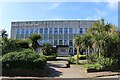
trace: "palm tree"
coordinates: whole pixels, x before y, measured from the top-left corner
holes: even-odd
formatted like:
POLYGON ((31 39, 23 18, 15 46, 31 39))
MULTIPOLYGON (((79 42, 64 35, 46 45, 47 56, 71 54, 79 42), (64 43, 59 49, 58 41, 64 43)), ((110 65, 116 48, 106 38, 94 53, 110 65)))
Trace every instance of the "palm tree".
POLYGON ((4 28, 1 32, 1 36, 3 37, 7 37, 9 35, 6 34, 7 32, 4 28))
POLYGON ((34 50, 35 52, 36 50, 39 46, 38 40, 42 38, 41 35, 37 34, 38 33, 34 33, 30 35, 29 38, 31 42, 31 46, 34 50))
POLYGON ((76 64, 80 63, 79 62, 79 51, 80 53, 79 49, 81 48, 81 36, 77 35, 74 37, 73 43, 75 46, 77 50, 77 59, 76 64))

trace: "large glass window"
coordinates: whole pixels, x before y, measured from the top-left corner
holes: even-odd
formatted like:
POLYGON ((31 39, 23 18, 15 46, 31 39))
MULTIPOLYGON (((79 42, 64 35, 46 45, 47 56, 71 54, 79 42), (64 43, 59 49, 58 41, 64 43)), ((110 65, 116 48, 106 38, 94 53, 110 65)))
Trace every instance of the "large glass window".
POLYGON ((54 40, 54 46, 58 45, 57 44, 57 40, 54 40))
POLYGON ((20 34, 20 28, 18 28, 16 34, 20 34))
POLYGON ((30 34, 33 34, 34 30, 35 29, 30 29, 30 34))
POLYGON ((72 40, 69 40, 69 46, 73 46, 73 44, 72 40))
POLYGON ((35 33, 38 33, 39 29, 35 29, 35 33))
POLYGON ((62 45, 63 44, 62 40, 59 40, 59 45, 62 45))
POLYGON ((64 40, 64 45, 68 45, 68 41, 66 40, 64 40))
POLYGON ((30 29, 26 28, 26 34, 29 34, 29 30, 30 29))
POLYGON ((69 28, 69 34, 72 34, 73 32, 73 28, 69 28))
POLYGON ((52 34, 52 28, 49 28, 49 34, 52 34))
POLYGON ((59 28, 59 34, 62 34, 63 33, 63 29, 61 28, 59 28))
POLYGON ((24 38, 24 28, 22 28, 21 34, 21 38, 24 38))
POLYGON ((58 28, 54 28, 54 34, 58 34, 58 28))
POLYGON ((80 34, 83 34, 83 28, 80 28, 80 34))
POLYGON ((47 34, 48 34, 48 28, 44 28, 44 33, 47 34))
POLYGON ((24 34, 24 28, 22 28, 22 32, 20 33, 24 34))
POLYGON ((40 28, 40 34, 43 34, 43 28, 40 28))
POLYGON ((68 32, 68 28, 64 28, 64 34, 67 34, 68 32))
POLYGON ((16 32, 16 39, 20 39, 20 29, 18 28, 16 32))

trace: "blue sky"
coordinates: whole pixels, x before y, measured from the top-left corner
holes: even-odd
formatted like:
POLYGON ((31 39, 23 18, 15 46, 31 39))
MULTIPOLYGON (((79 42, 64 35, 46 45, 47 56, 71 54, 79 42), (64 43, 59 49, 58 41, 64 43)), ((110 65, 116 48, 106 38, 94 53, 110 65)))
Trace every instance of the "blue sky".
POLYGON ((118 25, 118 7, 117 2, 4 2, 0 3, 0 29, 6 29, 9 36, 10 38, 11 22, 14 21, 27 21, 25 20, 31 21, 35 21, 51 19, 55 20, 66 19, 99 19, 104 18, 106 22, 108 22, 116 25, 117 27, 118 25))

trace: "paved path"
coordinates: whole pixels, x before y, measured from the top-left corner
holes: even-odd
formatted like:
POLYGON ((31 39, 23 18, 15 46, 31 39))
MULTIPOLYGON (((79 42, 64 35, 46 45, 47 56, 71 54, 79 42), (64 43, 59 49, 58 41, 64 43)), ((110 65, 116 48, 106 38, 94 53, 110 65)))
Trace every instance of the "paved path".
POLYGON ((86 72, 85 68, 82 67, 84 66, 76 65, 70 65, 70 68, 65 68, 67 62, 66 61, 67 58, 65 57, 58 57, 57 59, 59 60, 55 61, 51 61, 47 63, 51 64, 53 64, 49 66, 50 68, 48 72, 49 73, 48 77, 61 78, 97 78, 95 77, 99 78, 97 77, 101 78, 105 78, 112 77, 110 78, 114 77, 113 78, 119 77, 120 79, 120 75, 118 75, 118 72, 112 72, 108 71, 102 72, 86 73, 85 70, 86 72), (61 68, 61 65, 64 65, 64 67, 62 66, 61 68))

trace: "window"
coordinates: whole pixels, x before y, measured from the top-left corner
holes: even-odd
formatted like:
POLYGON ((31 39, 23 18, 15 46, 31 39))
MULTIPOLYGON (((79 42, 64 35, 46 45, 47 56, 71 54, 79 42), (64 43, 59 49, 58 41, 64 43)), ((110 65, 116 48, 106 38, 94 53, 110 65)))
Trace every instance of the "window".
POLYGON ((26 28, 26 34, 29 34, 29 30, 30 29, 26 28))
POLYGON ((67 34, 68 33, 68 29, 66 28, 64 28, 64 34, 67 34))
POLYGON ((73 28, 69 28, 69 34, 72 34, 73 32, 73 28))
POLYGON ((72 40, 69 40, 69 46, 73 46, 73 44, 72 40))
POLYGON ((49 34, 52 34, 52 28, 49 29, 49 34))
POLYGON ((61 52, 66 52, 66 49, 61 49, 61 52))
POLYGON ((83 32, 83 28, 80 28, 80 34, 84 33, 83 32))
POLYGON ((56 28, 54 28, 54 34, 58 34, 58 29, 56 28))
POLYGON ((54 40, 54 46, 58 45, 57 44, 57 40, 54 40))
POLYGON ((59 28, 59 34, 62 34, 63 32, 62 28, 59 28))
POLYGON ((24 28, 22 28, 22 32, 20 33, 24 34, 24 28))
POLYGON ((34 29, 30 29, 30 33, 31 35, 34 31, 34 29))
POLYGON ((35 33, 38 33, 38 29, 35 29, 35 33))
POLYGON ((47 34, 48 34, 48 28, 44 28, 44 33, 47 34))
POLYGON ((43 28, 40 28, 40 34, 43 34, 43 28))
POLYGON ((16 34, 20 34, 20 29, 18 27, 16 34))
POLYGON ((62 40, 59 40, 59 45, 62 45, 62 40))
POLYGON ((66 40, 64 40, 64 45, 68 45, 68 41, 66 40))

